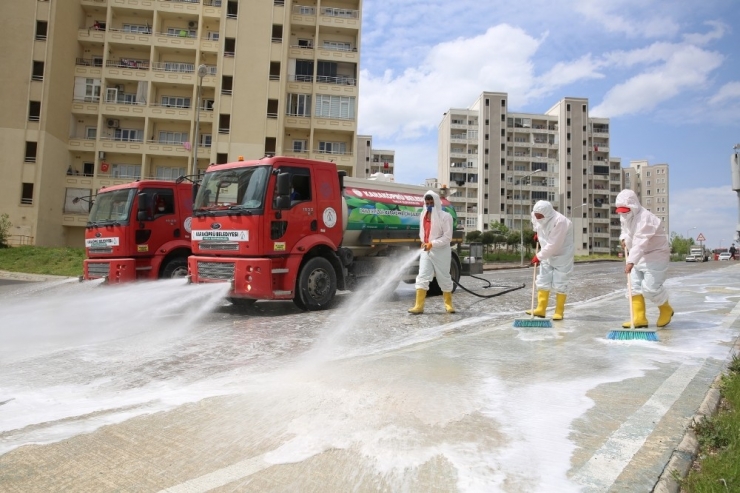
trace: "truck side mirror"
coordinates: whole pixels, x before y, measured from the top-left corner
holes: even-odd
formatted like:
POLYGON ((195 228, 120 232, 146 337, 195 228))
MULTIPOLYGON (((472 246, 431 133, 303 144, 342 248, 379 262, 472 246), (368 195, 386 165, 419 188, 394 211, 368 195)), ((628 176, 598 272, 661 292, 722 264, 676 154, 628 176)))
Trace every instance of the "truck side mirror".
POLYGON ((141 222, 144 221, 151 220, 150 209, 150 203, 149 196, 145 193, 139 193, 137 196, 137 220, 141 222))
POLYGON ((275 209, 282 210, 290 209, 291 204, 290 195, 290 173, 279 173, 277 176, 277 182, 275 202, 275 209))

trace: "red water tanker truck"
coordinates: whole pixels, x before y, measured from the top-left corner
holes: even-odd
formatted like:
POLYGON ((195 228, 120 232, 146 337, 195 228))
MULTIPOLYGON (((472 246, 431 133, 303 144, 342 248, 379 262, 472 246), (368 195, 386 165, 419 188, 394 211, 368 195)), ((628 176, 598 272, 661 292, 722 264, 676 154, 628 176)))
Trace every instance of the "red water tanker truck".
MULTIPOLYGON (((203 177, 194 205, 191 236, 193 255, 188 259, 190 281, 194 283, 231 282, 229 298, 234 304, 249 305, 258 300, 291 300, 302 310, 319 310, 330 306, 337 290, 349 289, 389 262, 398 262, 398 254, 420 248, 419 219, 427 189, 423 187, 345 177, 333 163, 288 157, 268 157, 259 160, 235 162, 210 166, 203 177)), ((457 252, 453 251, 450 269, 453 280, 459 281, 461 269, 457 252)), ((418 265, 398 274, 400 280, 413 283, 418 265)), ((455 211, 444 198, 442 206, 456 218, 455 211)), ((462 231, 455 231, 453 243, 462 242, 462 231)), ((430 287, 431 294, 440 290, 435 280, 430 287)))
POLYGON ((101 189, 93 201, 85 231, 86 259, 83 264, 83 279, 88 280, 104 278, 110 283, 183 277, 187 276, 187 258, 191 252, 190 224, 192 215, 193 187, 192 183, 154 180, 143 180, 101 189))

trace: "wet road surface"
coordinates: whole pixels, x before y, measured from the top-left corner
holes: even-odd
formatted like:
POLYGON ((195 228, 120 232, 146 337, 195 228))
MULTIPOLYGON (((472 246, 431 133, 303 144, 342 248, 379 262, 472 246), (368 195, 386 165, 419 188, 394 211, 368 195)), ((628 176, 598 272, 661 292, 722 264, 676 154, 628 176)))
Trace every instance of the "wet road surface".
MULTIPOLYGON (((577 265, 564 318, 550 329, 512 328, 512 323, 531 302, 531 269, 487 271, 481 276, 496 286, 528 285, 524 289, 486 300, 459 291, 454 297, 457 314, 445 314, 441 297, 428 299, 424 316, 406 314, 414 299, 413 285, 343 294, 335 309, 305 314, 289 303, 261 302, 244 311, 222 302, 220 286, 184 286, 178 280, 123 287, 105 287, 63 280, 0 288, 0 479, 0 490, 7 491, 529 491, 650 491, 716 375, 720 372, 739 331, 740 267, 730 262, 672 263, 668 284, 676 313, 669 329, 659 330, 659 343, 608 341, 604 336, 629 316, 621 262, 577 265)), ((486 295, 498 289, 480 280, 462 278, 464 286, 486 295)), ((648 317, 653 327, 658 308, 648 303, 648 317)))

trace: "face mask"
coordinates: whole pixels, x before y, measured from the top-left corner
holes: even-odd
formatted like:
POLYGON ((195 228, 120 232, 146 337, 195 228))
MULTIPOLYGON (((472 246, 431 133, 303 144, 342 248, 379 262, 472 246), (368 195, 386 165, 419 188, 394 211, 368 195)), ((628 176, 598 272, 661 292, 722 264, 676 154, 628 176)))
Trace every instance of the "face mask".
POLYGON ((433 210, 433 206, 430 205, 425 208, 427 208, 427 212, 432 212, 433 210))
POLYGON ((160 207, 158 208, 159 212, 164 212, 165 208, 164 207, 160 207))

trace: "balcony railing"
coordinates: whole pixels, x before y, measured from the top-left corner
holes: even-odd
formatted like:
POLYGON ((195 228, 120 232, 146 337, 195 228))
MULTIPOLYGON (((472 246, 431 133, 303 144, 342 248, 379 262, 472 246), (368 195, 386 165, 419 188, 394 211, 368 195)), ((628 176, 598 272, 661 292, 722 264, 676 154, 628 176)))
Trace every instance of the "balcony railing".
POLYGON ((356 79, 352 77, 344 76, 339 76, 335 77, 318 75, 316 78, 318 83, 327 83, 340 85, 344 85, 355 86, 356 84, 356 79))
POLYGON ((113 67, 134 69, 141 70, 148 70, 150 67, 150 62, 147 60, 142 60, 122 58, 118 60, 106 60, 106 67, 113 67))
POLYGON ((152 34, 151 28, 146 27, 142 30, 123 29, 115 28, 108 28, 108 32, 113 32, 127 34, 150 35, 152 34))
POLYGON ((288 78, 289 81, 302 82, 309 82, 309 83, 313 82, 313 76, 311 75, 289 75, 288 78))
POLYGON ((338 8, 321 8, 321 16, 337 17, 344 18, 359 18, 359 10, 354 10, 338 8))
POLYGON ((186 3, 199 4, 200 2, 200 0, 161 0, 164 1, 176 3, 186 3))
POLYGON ((194 73, 195 69, 194 64, 190 63, 170 62, 155 62, 151 64, 152 71, 156 71, 175 72, 182 73, 194 73))
POLYGON ((75 97, 74 96, 73 101, 78 102, 95 103, 99 103, 100 101, 100 96, 84 96, 82 97, 75 97))
POLYGON ((76 65, 81 66, 86 66, 101 67, 103 66, 103 62, 102 57, 100 58, 92 59, 80 58, 76 58, 76 65))
POLYGON ((183 29, 179 30, 175 30, 171 32, 160 32, 154 33, 158 36, 174 37, 185 38, 197 38, 197 32, 191 32, 187 29, 183 29))
POLYGON ((316 8, 312 6, 298 5, 294 5, 292 10, 293 14, 306 15, 315 16, 316 14, 316 8))
POLYGON ((206 6, 217 7, 221 7, 222 5, 222 0, 203 0, 203 5, 206 6))

